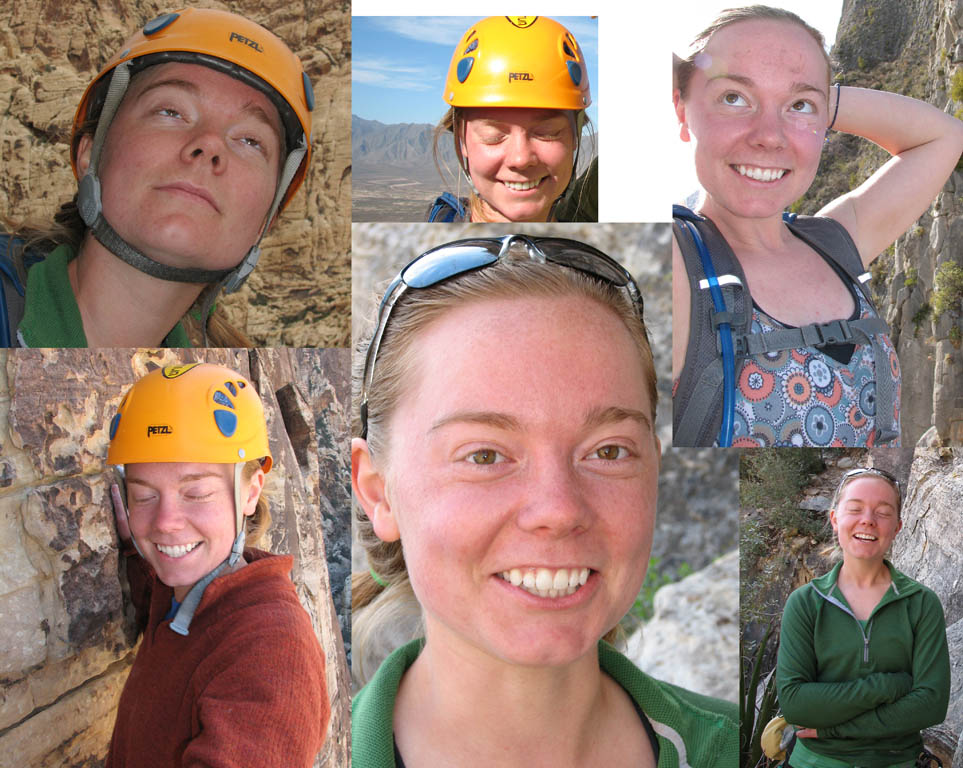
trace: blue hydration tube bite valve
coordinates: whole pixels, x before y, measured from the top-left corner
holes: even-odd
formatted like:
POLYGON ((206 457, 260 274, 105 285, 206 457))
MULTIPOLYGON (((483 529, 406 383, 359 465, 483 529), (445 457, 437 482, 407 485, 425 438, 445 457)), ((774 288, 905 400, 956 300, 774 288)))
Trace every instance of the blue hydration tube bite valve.
MULTIPOLYGON (((722 355, 723 371, 723 411, 718 441, 720 447, 732 447, 735 405, 735 357, 732 338, 731 326, 730 322, 719 322, 718 327, 722 355)), ((692 238, 698 250, 709 287, 711 296, 716 313, 725 313, 727 309, 711 259, 703 240, 690 220, 696 215, 684 208, 680 211, 678 206, 674 206, 674 217, 681 223, 692 238)))

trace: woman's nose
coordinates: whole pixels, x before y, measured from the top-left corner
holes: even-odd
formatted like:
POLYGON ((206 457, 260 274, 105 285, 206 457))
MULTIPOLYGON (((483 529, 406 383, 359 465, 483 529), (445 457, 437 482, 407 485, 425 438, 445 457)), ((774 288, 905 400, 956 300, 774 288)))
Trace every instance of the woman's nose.
POLYGON ((527 484, 529 489, 525 502, 519 510, 517 522, 522 529, 552 536, 562 536, 589 527, 591 511, 586 494, 575 468, 568 462, 561 459, 552 459, 533 464, 527 484))
POLYGON ((197 130, 185 144, 181 154, 183 162, 194 163, 199 162, 209 164, 215 173, 221 173, 226 169, 227 151, 223 140, 214 130, 197 130))
POLYGON ((533 141, 525 130, 517 130, 509 137, 509 151, 508 162, 511 167, 524 167, 537 164, 538 158, 534 148, 533 141))
POLYGON ((184 522, 185 518, 179 502, 176 498, 169 498, 161 497, 156 506, 152 523, 155 530, 162 533, 176 532, 184 527, 184 522))
POLYGON ((752 144, 769 149, 783 149, 786 145, 785 124, 782 116, 774 110, 760 109, 754 118, 749 139, 752 144))

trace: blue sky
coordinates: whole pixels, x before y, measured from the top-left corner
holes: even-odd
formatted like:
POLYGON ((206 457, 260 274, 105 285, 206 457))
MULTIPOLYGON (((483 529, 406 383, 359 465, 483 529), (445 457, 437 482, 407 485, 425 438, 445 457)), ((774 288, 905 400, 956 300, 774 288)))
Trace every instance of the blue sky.
MULTIPOLYGON (((447 108, 442 96, 445 79, 454 48, 467 28, 481 16, 442 17, 438 16, 352 16, 352 114, 386 123, 437 123, 447 108)), ((598 74, 598 23, 590 17, 552 16, 572 32, 585 54, 594 103, 587 112, 598 128, 597 92, 598 74)))

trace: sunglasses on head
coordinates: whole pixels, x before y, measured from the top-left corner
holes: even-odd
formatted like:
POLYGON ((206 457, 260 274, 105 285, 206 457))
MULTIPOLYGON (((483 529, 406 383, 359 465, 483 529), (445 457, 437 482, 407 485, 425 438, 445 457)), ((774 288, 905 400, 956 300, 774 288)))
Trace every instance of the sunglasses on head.
POLYGON ((837 488, 835 495, 837 499, 842 489, 850 479, 863 475, 876 476, 888 481, 896 488, 900 501, 902 501, 903 495, 903 489, 901 484, 897 478, 888 471, 874 467, 867 468, 857 468, 847 471, 843 476, 837 488))
POLYGON ((407 290, 429 288, 460 275, 493 265, 505 256, 513 245, 522 244, 531 260, 541 263, 551 263, 579 271, 621 289, 626 293, 640 320, 643 320, 643 301, 638 288, 630 273, 616 261, 597 249, 581 242, 564 238, 509 235, 504 237, 463 239, 442 245, 424 252, 404 267, 389 285, 379 306, 376 329, 368 346, 362 380, 360 415, 362 428, 361 437, 366 439, 368 422, 367 414, 368 394, 380 345, 393 308, 407 290))

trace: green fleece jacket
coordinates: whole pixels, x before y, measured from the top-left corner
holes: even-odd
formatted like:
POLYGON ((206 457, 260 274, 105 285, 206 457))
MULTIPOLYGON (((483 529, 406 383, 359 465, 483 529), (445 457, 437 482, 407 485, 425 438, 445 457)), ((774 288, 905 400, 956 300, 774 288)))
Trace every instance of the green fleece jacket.
MULTIPOLYGON (((655 732, 659 747, 658 768, 736 766, 738 758, 738 710, 735 704, 697 694, 648 677, 629 660, 604 641, 600 641, 598 649, 600 668, 620 684, 646 714, 655 732)), ((401 678, 422 650, 424 640, 419 639, 397 649, 381 665, 375 675, 354 698, 352 705, 352 768, 396 768, 392 722, 394 706, 401 678)))
POLYGON ((949 700, 950 670, 943 609, 934 592, 908 577, 886 562, 892 576, 892 584, 864 623, 856 619, 836 582, 842 564, 789 595, 783 616, 777 666, 777 685, 782 713, 791 724, 818 729, 818 738, 805 740, 810 751, 869 768, 879 768, 916 757, 922 747, 919 730, 944 721, 949 700))

